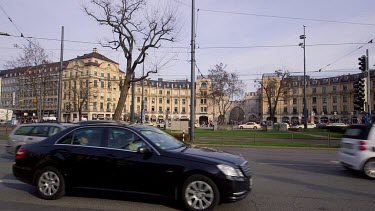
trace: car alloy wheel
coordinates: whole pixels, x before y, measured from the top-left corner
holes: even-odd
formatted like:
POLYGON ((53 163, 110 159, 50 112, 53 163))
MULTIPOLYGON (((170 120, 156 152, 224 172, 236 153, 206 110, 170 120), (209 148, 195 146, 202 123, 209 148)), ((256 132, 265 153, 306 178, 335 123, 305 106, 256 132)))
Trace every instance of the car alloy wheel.
POLYGON ((40 171, 39 177, 38 175, 37 186, 38 192, 41 197, 41 198, 50 200, 53 199, 57 199, 63 196, 65 192, 65 184, 64 179, 60 172, 56 169, 51 167, 47 167, 40 171))
POLYGON ((219 194, 217 186, 212 182, 212 180, 207 177, 200 175, 194 175, 189 177, 187 181, 185 182, 183 190, 183 201, 186 207, 190 210, 211 210, 218 204, 219 200, 219 194))
POLYGON ((364 166, 363 170, 367 177, 372 178, 370 179, 375 179, 375 159, 370 159, 372 160, 367 161, 365 165, 364 166))

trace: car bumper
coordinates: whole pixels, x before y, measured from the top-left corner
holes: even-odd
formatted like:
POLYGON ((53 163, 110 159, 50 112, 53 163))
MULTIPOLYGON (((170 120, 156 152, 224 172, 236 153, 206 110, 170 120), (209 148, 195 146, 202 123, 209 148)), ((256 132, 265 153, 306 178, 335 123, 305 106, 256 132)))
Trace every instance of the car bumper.
POLYGON ((33 184, 33 174, 30 168, 22 167, 20 167, 15 164, 13 164, 12 171, 13 169, 13 174, 16 178, 17 179, 28 184, 34 185, 33 184))
POLYGON ((350 154, 340 151, 338 153, 338 158, 340 163, 345 166, 352 169, 357 170, 361 170, 362 168, 363 163, 364 159, 362 155, 358 154, 350 154))
POLYGON ((221 193, 222 200, 228 202, 232 202, 240 200, 244 198, 249 194, 252 189, 253 181, 252 183, 253 179, 252 177, 249 177, 245 178, 227 178, 220 182, 221 186, 221 193))

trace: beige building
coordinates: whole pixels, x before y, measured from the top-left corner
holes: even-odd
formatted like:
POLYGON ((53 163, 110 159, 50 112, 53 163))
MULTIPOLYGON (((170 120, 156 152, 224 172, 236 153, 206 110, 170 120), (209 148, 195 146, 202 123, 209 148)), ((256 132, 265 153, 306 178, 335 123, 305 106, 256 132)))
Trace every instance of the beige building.
MULTIPOLYGON (((80 112, 82 120, 103 119, 112 119, 119 97, 120 91, 118 85, 124 74, 119 68, 119 64, 99 54, 95 48, 91 53, 63 62, 62 89, 62 120, 67 122, 72 121, 78 121, 80 112)), ((12 110, 17 118, 21 122, 39 121, 44 118, 57 116, 58 80, 59 62, 1 71, 0 76, 3 79, 0 108, 12 110)), ((166 81, 159 79, 157 80, 143 80, 143 91, 145 110, 145 118, 148 121, 168 120, 186 118, 190 118, 190 82, 186 80, 180 81, 166 81)), ((196 122, 207 123, 213 120, 218 115, 208 97, 211 86, 211 80, 202 77, 197 79, 196 84, 196 122)), ((134 109, 136 120, 140 120, 142 100, 142 81, 135 83, 134 109)), ((123 111, 123 119, 130 120, 131 94, 130 88, 123 111)))
MULTIPOLYGON (((364 77, 364 74, 355 74, 353 75, 345 75, 327 78, 315 79, 307 76, 307 83, 306 94, 308 114, 308 120, 317 123, 339 122, 350 123, 360 123, 363 116, 363 114, 354 111, 354 101, 353 84, 360 77, 364 77)), ((278 101, 275 114, 275 120, 278 122, 288 122, 292 123, 301 122, 303 115, 303 76, 289 76, 287 81, 287 86, 282 92, 278 101)), ((264 90, 262 90, 261 111, 262 120, 265 121, 270 119, 268 102, 265 96, 264 90)), ((371 78, 371 101, 372 111, 374 110, 374 79, 371 78)), ((275 76, 265 74, 263 77, 263 82, 266 83, 268 77, 273 77, 275 76)), ((371 70, 371 77, 375 76, 371 70)), ((271 102, 275 104, 275 99, 271 102)))

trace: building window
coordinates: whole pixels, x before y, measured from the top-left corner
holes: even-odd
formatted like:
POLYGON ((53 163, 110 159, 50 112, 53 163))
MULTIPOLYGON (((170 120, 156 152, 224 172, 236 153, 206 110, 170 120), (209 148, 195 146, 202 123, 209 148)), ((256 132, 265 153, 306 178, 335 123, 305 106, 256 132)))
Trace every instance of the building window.
POLYGON ((343 90, 345 91, 349 90, 348 89, 347 85, 343 85, 343 90))
POLYGON ((167 104, 170 104, 170 100, 171 99, 167 98, 167 104))
POLYGON ((103 110, 104 108, 104 104, 102 103, 100 103, 100 109, 103 110))
POLYGON ((317 103, 317 98, 315 97, 312 98, 312 103, 315 104, 317 103))
POLYGON ((207 104, 207 99, 201 99, 201 104, 205 104, 203 105, 207 104))
POLYGON ((162 98, 159 98, 159 102, 161 105, 162 101, 162 98))
POLYGON ((287 107, 284 107, 283 109, 284 113, 287 113, 288 111, 287 107))
POLYGON ((337 96, 333 96, 333 103, 337 103, 337 96))
POLYGON ((335 86, 333 86, 333 92, 336 92, 337 91, 337 87, 335 86))
POLYGON ((297 89, 295 87, 293 90, 293 94, 297 94, 297 89))
POLYGON ((186 103, 186 99, 182 99, 182 105, 185 105, 186 103))
POLYGON ((207 107, 201 107, 201 113, 207 113, 207 107))
POLYGON ((288 103, 288 99, 284 99, 283 102, 284 106, 285 105, 288 103))
POLYGON ((177 113, 178 111, 177 112, 177 107, 174 107, 174 112, 177 113))
POLYGON ((159 90, 159 94, 162 95, 163 91, 161 90, 159 90))
POLYGON ((152 106, 151 109, 151 111, 155 111, 155 106, 152 106))
POLYGON ((325 97, 322 98, 323 103, 327 103, 327 98, 325 97))
POLYGON ((326 115, 328 113, 327 110, 327 106, 323 106, 323 111, 326 115))
POLYGON ((297 108, 298 107, 293 107, 293 114, 297 114, 298 113, 297 108))
POLYGON ((316 94, 316 87, 312 88, 312 93, 315 94, 316 94))
POLYGON ((168 89, 167 91, 167 95, 170 95, 170 91, 168 89))
POLYGON ((101 88, 104 88, 104 81, 101 81, 101 88))
POLYGON ((314 113, 317 114, 317 107, 315 106, 312 107, 314 113))
POLYGON ((297 98, 293 98, 293 104, 297 104, 297 98))
POLYGON ((327 89, 327 87, 322 87, 322 93, 326 93, 327 89))
POLYGON ((137 102, 140 103, 140 97, 137 97, 137 102))
POLYGON ((141 92, 141 88, 137 88, 137 92, 140 93, 141 92))
POLYGON ((162 108, 163 107, 159 106, 159 112, 162 112, 162 108))
POLYGON ((348 112, 348 106, 346 105, 343 106, 343 111, 346 112, 348 112))
POLYGON ((174 104, 177 105, 178 103, 178 99, 174 99, 174 104))
POLYGON ((333 112, 337 112, 337 106, 333 106, 333 112))

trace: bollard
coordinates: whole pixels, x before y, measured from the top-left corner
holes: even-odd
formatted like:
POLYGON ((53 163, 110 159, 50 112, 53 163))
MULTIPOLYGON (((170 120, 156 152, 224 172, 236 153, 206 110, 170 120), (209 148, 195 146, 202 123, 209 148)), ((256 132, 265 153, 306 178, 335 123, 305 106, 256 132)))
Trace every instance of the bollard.
POLYGON ((182 139, 183 142, 185 142, 184 138, 185 132, 185 130, 183 130, 182 139))

